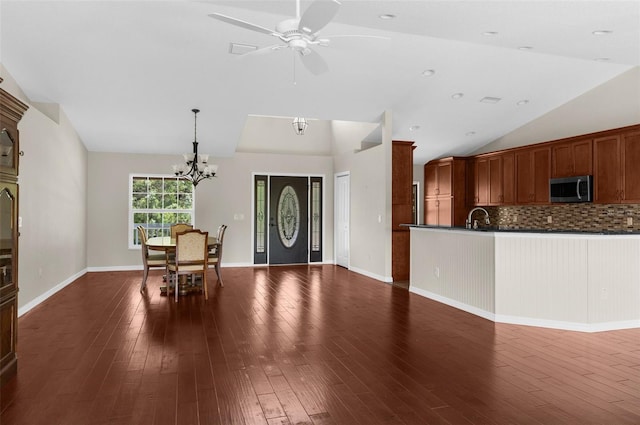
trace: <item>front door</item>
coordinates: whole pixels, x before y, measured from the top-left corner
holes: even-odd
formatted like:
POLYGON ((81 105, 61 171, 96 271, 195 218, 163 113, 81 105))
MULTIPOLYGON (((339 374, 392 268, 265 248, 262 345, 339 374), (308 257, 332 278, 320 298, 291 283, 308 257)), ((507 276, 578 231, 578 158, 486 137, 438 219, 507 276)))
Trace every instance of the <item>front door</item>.
POLYGON ((271 176, 270 181, 269 248, 269 264, 283 264, 308 263, 308 177, 271 176))

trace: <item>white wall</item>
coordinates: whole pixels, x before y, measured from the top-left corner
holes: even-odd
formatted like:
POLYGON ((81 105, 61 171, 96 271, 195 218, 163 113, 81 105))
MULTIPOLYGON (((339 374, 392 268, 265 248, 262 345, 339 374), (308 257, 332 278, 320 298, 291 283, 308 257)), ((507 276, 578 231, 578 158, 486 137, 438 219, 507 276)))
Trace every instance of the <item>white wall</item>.
POLYGON ((392 282, 391 271, 391 153, 392 145, 390 131, 391 113, 386 111, 382 118, 383 122, 383 140, 381 144, 358 152, 344 152, 334 157, 334 173, 350 172, 350 269, 386 282, 392 282))
MULTIPOLYGON (((325 218, 324 261, 333 262, 333 169, 331 156, 308 156, 269 154, 238 153, 232 158, 215 158, 211 160, 219 165, 218 174, 214 179, 201 182, 196 189, 195 200, 196 204, 195 223, 197 227, 212 232, 221 224, 226 223, 224 263, 228 265, 253 265, 252 248, 252 173, 308 175, 324 176, 325 200, 324 204, 325 218)), ((169 174, 172 165, 182 158, 177 155, 145 155, 91 152, 88 161, 91 172, 88 178, 89 195, 88 204, 88 267, 93 270, 137 268, 141 267, 140 251, 128 249, 128 183, 130 173, 151 174, 169 174)))
POLYGON ((563 138, 632 125, 640 123, 640 66, 636 66, 628 71, 563 105, 533 121, 494 141, 477 150, 474 154, 485 153, 518 146, 555 140, 563 138))
POLYGON ((23 225, 20 229, 19 248, 19 294, 18 298, 19 314, 23 314, 49 295, 74 280, 86 271, 87 263, 86 251, 87 151, 63 111, 54 105, 50 105, 45 116, 24 94, 5 69, 0 67, 4 81, 1 87, 30 106, 18 126, 20 133, 20 148, 25 154, 20 159, 19 182, 20 188, 19 211, 23 225))

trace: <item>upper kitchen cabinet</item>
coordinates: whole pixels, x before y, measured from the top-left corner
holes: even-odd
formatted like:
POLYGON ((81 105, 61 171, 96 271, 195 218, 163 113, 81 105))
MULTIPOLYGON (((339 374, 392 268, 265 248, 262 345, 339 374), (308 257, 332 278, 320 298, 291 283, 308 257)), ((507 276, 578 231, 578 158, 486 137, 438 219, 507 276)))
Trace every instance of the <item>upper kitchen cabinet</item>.
POLYGON ((425 224, 447 226, 463 226, 466 216, 466 169, 467 159, 455 157, 449 157, 428 162, 424 167, 425 181, 425 191, 424 214, 425 224))
POLYGON ((598 203, 635 203, 640 202, 640 158, 640 131, 633 131, 629 132, 593 139, 594 179, 594 201, 598 203))
POLYGON ((17 126, 28 106, 1 89, 0 91, 0 175, 12 181, 16 180, 18 175, 19 147, 18 142, 19 138, 17 126))
POLYGON ((567 142, 555 143, 552 146, 552 177, 556 178, 561 177, 592 175, 593 171, 592 160, 592 141, 591 138, 567 142))
POLYGON ((489 159, 486 157, 479 157, 468 161, 468 167, 467 169, 469 193, 471 196, 468 201, 470 206, 483 206, 489 204, 489 187, 490 183, 489 168, 489 159))
POLYGON ((488 158, 488 171, 489 189, 488 191, 489 205, 508 205, 514 203, 514 196, 515 192, 514 187, 514 177, 515 166, 513 153, 503 153, 501 154, 493 155, 488 158))
POLYGON ((451 195, 453 166, 453 160, 450 158, 446 158, 441 160, 431 161, 425 165, 425 197, 443 196, 447 196, 451 195))
POLYGON ((551 149, 548 145, 539 147, 527 148, 518 150, 514 153, 516 177, 516 204, 549 204, 549 181, 551 173, 551 149))

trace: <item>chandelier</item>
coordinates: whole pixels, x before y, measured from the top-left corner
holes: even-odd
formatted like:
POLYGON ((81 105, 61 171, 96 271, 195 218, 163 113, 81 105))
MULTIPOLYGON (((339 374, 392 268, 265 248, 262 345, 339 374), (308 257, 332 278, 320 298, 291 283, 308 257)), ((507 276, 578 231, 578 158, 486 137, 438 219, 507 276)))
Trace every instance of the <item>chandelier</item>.
POLYGON ((292 123, 292 125, 297 136, 298 135, 304 135, 306 129, 308 125, 307 121, 305 118, 301 117, 295 117, 292 123))
POLYGON ((216 174, 218 167, 217 165, 209 165, 208 162, 209 154, 198 154, 197 129, 197 114, 200 112, 199 109, 192 109, 194 116, 194 130, 193 153, 187 153, 183 154, 184 159, 184 163, 177 165, 173 165, 173 171, 176 176, 191 181, 193 186, 197 186, 200 181, 214 177, 216 174))

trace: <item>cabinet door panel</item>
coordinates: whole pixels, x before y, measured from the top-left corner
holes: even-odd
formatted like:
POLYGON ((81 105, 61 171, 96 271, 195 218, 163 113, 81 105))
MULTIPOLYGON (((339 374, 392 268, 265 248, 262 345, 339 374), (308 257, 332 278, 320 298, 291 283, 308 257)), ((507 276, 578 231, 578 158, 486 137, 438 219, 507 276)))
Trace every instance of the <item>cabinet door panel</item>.
POLYGON ((477 160, 476 165, 476 170, 477 200, 476 205, 487 205, 489 201, 488 199, 489 187, 489 166, 488 159, 482 158, 477 160))
POLYGON ((437 178, 437 174, 438 168, 437 164, 429 164, 424 166, 425 191, 425 197, 432 197, 437 195, 437 184, 438 186, 437 178))
POLYGON ((526 204, 532 202, 532 194, 533 174, 531 156, 530 151, 521 151, 515 153, 516 179, 516 200, 517 204, 526 204))
POLYGON ((593 140, 594 164, 594 201, 601 203, 618 203, 621 184, 620 155, 620 136, 611 136, 593 140))
POLYGON ((438 196, 447 195, 451 195, 452 185, 452 161, 448 161, 443 163, 439 164, 437 173, 438 189, 438 196))
POLYGON ((581 141, 573 143, 574 171, 575 175, 593 175, 593 165, 592 144, 592 140, 590 139, 588 140, 581 141))
POLYGON ((489 189, 489 205, 498 205, 502 203, 502 184, 502 156, 495 156, 488 159, 489 189))
POLYGON ((18 186, 14 183, 2 182, 0 185, 0 213, 0 301, 8 296, 14 296, 18 289, 17 282, 17 258, 18 242, 17 238, 18 210, 18 186))
POLYGON ((446 199, 440 199, 438 206, 438 225, 443 226, 452 226, 453 222, 452 221, 452 201, 451 197, 446 199))
POLYGON ((392 157, 393 161, 392 166, 392 204, 411 204, 412 200, 413 165, 413 148, 411 144, 400 142, 393 142, 392 149, 392 157))
POLYGON ((511 152, 510 154, 502 154, 502 197, 501 204, 513 204, 515 200, 515 167, 514 156, 511 152))
POLYGON ((552 165, 552 173, 553 177, 566 177, 574 175, 574 161, 573 148, 571 143, 566 143, 553 146, 552 151, 553 162, 552 165))
POLYGON ((410 263, 409 259, 410 255, 410 232, 406 230, 404 231, 392 231, 392 278, 394 282, 408 280, 410 272, 410 263))
POLYGON ((533 194, 534 192, 533 200, 535 203, 540 204, 549 203, 549 189, 550 169, 551 151, 548 147, 533 150, 532 154, 533 164, 534 182, 533 194))
POLYGON ((622 193, 624 202, 640 202, 640 132, 636 132, 623 135, 622 140, 622 156, 624 160, 623 167, 623 180, 622 193))
POLYGON ((424 207, 424 223, 428 225, 438 225, 438 200, 434 198, 430 198, 425 200, 424 207))

